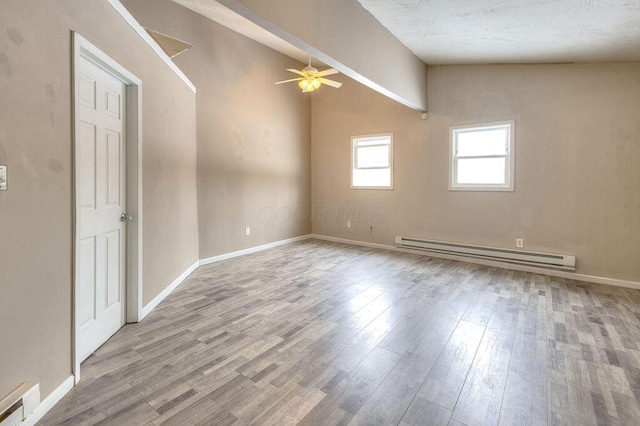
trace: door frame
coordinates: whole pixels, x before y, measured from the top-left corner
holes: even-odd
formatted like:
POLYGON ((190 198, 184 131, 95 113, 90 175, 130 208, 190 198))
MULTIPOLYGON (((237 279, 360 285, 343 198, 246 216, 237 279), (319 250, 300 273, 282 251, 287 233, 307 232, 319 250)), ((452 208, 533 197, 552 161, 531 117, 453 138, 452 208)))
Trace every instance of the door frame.
POLYGON ((80 379, 80 365, 77 349, 76 301, 79 273, 79 231, 80 207, 78 202, 80 198, 78 181, 80 161, 78 153, 78 140, 79 123, 76 119, 79 110, 80 58, 84 58, 90 61, 125 84, 125 134, 126 170, 126 199, 127 213, 133 215, 133 220, 127 223, 125 250, 126 254, 125 294, 126 323, 137 322, 142 319, 142 293, 143 289, 142 252, 142 226, 143 222, 142 183, 142 81, 75 31, 73 35, 72 100, 73 141, 72 145, 73 159, 73 259, 72 335, 72 367, 76 385, 80 379))

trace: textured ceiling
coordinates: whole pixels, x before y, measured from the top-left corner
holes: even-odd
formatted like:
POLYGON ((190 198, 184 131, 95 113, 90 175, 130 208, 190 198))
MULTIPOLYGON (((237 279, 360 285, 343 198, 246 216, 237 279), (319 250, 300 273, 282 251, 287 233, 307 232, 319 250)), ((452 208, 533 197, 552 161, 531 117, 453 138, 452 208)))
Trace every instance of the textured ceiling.
POLYGON ((596 61, 640 60, 640 0, 357 0, 368 10, 393 34, 427 64, 521 63, 586 62, 596 61))

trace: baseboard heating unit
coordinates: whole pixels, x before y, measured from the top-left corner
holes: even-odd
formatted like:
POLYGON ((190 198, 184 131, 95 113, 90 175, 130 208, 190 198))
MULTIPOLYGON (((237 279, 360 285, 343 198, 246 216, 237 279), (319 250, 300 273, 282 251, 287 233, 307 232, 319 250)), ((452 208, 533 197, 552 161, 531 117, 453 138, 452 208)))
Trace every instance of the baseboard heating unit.
POLYGON ((0 426, 17 426, 23 424, 23 422, 34 410, 40 404, 40 394, 39 383, 24 383, 10 394, 6 397, 0 400, 0 426))
POLYGON ((555 268, 567 270, 575 270, 575 256, 532 252, 489 247, 469 245, 398 236, 395 236, 395 245, 398 247, 457 256, 462 256, 495 261, 513 263, 540 267, 555 268))

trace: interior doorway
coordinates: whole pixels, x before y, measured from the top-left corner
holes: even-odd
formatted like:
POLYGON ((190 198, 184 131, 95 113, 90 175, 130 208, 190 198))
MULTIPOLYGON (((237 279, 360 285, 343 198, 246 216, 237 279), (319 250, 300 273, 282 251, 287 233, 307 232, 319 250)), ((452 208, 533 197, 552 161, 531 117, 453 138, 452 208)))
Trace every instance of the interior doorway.
POLYGON ((74 108, 74 263, 73 332, 74 375, 77 384, 80 378, 80 363, 127 322, 137 322, 141 316, 142 304, 141 238, 142 234, 141 181, 141 80, 116 62, 80 35, 74 32, 73 104, 74 108))

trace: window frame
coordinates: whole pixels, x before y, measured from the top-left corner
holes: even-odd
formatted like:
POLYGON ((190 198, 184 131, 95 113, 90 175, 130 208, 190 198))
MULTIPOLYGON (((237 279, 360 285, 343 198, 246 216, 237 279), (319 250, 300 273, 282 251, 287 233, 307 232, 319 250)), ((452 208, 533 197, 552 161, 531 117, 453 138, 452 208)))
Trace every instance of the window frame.
MULTIPOLYGON (((393 190, 393 168, 394 146, 394 133, 380 133, 378 134, 372 134, 351 136, 350 140, 351 142, 350 153, 350 189, 362 189, 367 190, 371 189, 378 190, 393 190), (363 139, 369 139, 380 138, 383 137, 389 137, 389 167, 361 167, 363 168, 356 167, 357 155, 357 148, 356 141, 363 139), (389 186, 358 186, 354 185, 354 170, 389 170, 390 177, 389 186)), ((382 146, 387 144, 380 144, 378 145, 368 145, 371 146, 382 146)))
POLYGON ((471 124, 458 126, 451 126, 449 133, 450 144, 449 165, 449 191, 470 191, 501 192, 512 192, 516 189, 514 184, 515 176, 515 119, 496 122, 471 124), (507 151, 506 155, 485 155, 462 157, 457 157, 457 134, 463 131, 484 130, 490 130, 493 128, 503 128, 508 127, 508 136, 507 151), (466 184, 457 182, 457 163, 459 158, 505 158, 505 184, 466 184))

